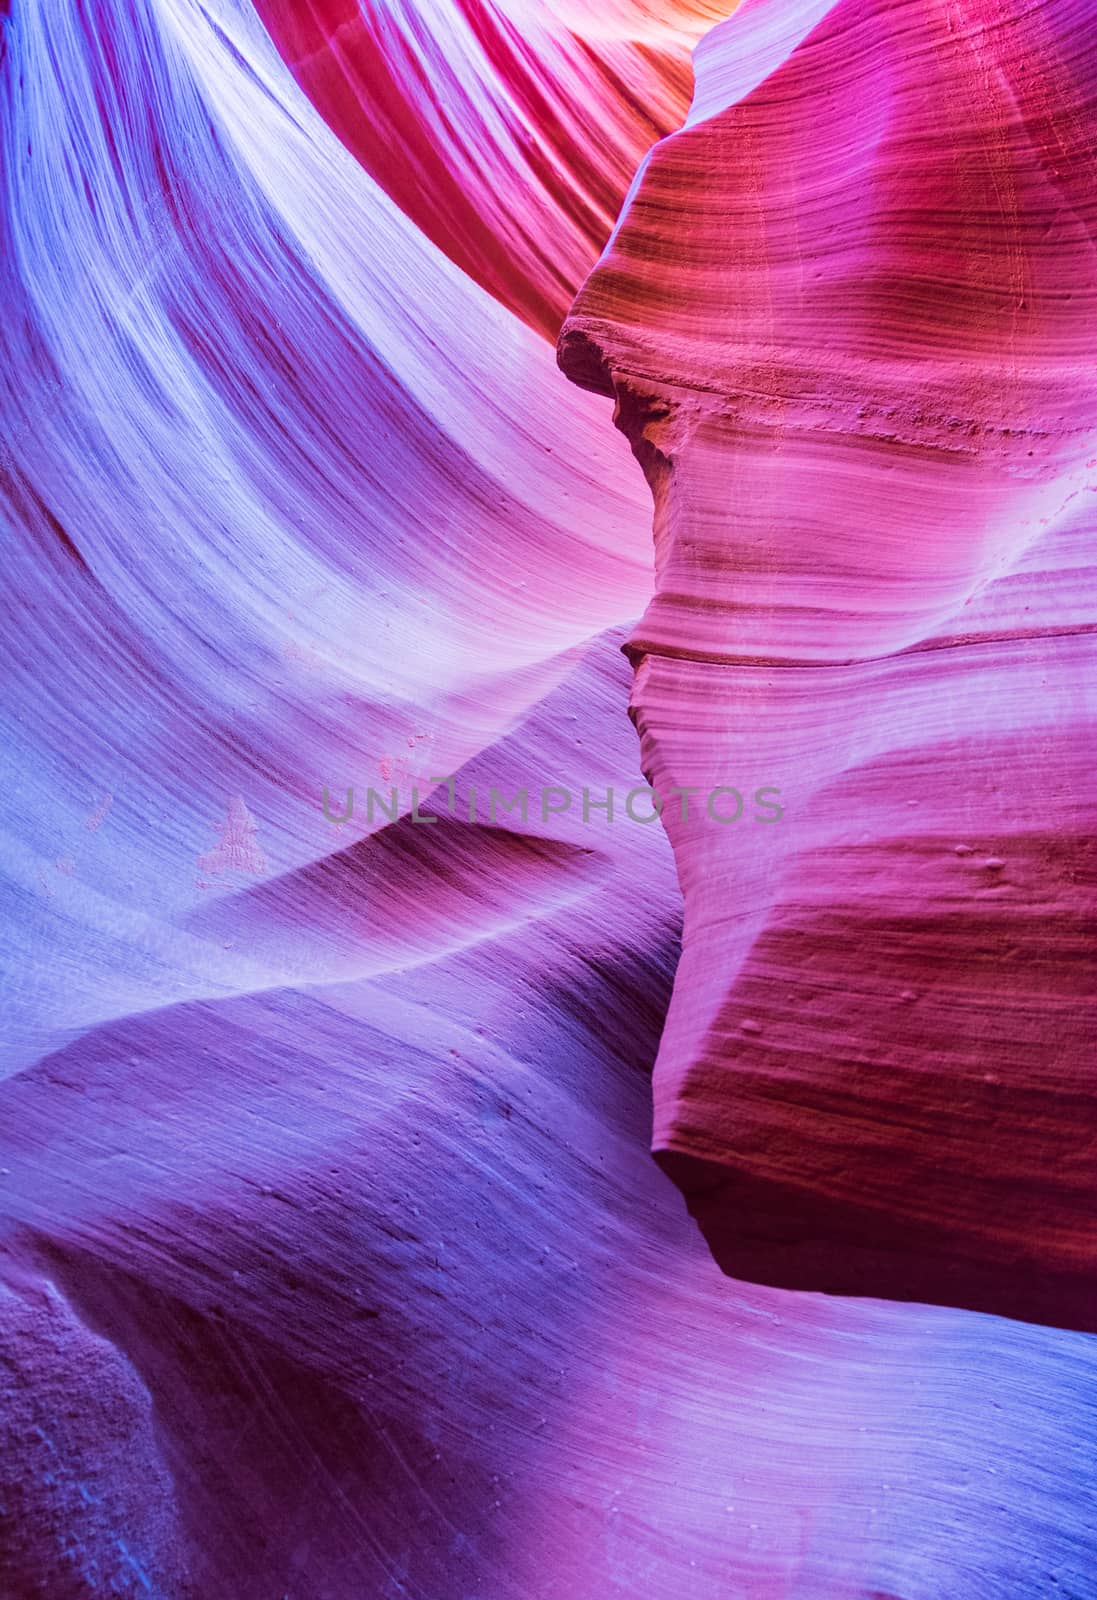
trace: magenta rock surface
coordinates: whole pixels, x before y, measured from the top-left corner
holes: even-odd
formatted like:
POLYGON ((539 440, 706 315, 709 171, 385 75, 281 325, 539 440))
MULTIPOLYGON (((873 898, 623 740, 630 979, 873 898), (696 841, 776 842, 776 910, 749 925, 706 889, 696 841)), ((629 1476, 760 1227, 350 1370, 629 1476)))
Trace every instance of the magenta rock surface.
POLYGON ((6 617, 0 702, 8 777, 0 792, 0 1600, 1093 1600, 1097 1347, 1078 1330, 1088 1193, 1081 972, 1086 606, 1088 370, 1078 320, 1088 316, 1087 189, 1086 13, 1038 8, 1013 21, 921 6, 857 12, 847 48, 825 43, 852 13, 773 4, 687 2, 246 5, 243 0, 13 0, 0 19, 0 524, 6 617), (940 161, 955 140, 957 179, 1010 227, 976 234, 972 285, 935 284, 926 327, 988 375, 975 401, 936 351, 847 375, 867 415, 850 425, 841 348, 888 334, 891 257, 948 210, 932 185, 835 268, 825 228, 854 230, 872 173, 903 195, 894 141, 940 161), (661 782, 748 787, 744 822, 637 822, 590 807, 643 786, 643 768, 661 782), (576 376, 603 385, 613 333, 621 418, 657 491, 655 567, 649 493, 601 398, 566 383, 552 356, 558 321, 624 203, 621 225, 581 298, 563 348, 576 376), (991 180, 969 158, 975 111, 1021 68, 1013 95, 1046 168, 1025 178, 1016 123, 1003 113, 991 180), (731 162, 693 163, 807 57, 777 153, 762 121, 731 162), (930 450, 916 412, 946 391, 1000 431, 930 450), (833 193, 800 245, 799 117, 833 193), (803 1252, 805 1190, 851 1278, 825 1284, 803 1252), (871 1183, 887 1236, 864 1239, 865 1199, 839 1216, 846 1173, 871 1183), (1033 272, 1009 347, 994 284, 1033 272), (809 353, 819 368, 810 406, 771 385, 809 353), (649 1153, 655 1068, 656 1146, 690 1195, 709 1243, 649 1153), (758 305, 769 297, 786 333, 777 367, 758 305), (752 1183, 747 1235, 726 1187, 752 1183), (850 320, 808 317, 824 288, 850 320), (697 38, 698 95, 687 111, 687 51, 697 38), (1012 1248, 1017 1301, 1004 1306, 1002 1263, 1012 1248), (739 382, 744 349, 771 386, 739 382))
POLYGON ((1097 47, 1084 6, 1048 5, 996 23, 979 8, 842 0, 796 12, 749 3, 697 50, 698 87, 686 128, 653 150, 602 261, 581 292, 560 340, 560 361, 578 383, 609 393, 654 494, 656 593, 629 640, 644 771, 659 791, 689 790, 663 814, 685 899, 683 952, 655 1075, 655 1148, 729 1273, 788 1287, 938 1302, 1097 1329, 1097 965, 1094 946, 1095 683, 1093 525, 1095 382, 1086 352, 1097 315, 1094 75, 1097 47))

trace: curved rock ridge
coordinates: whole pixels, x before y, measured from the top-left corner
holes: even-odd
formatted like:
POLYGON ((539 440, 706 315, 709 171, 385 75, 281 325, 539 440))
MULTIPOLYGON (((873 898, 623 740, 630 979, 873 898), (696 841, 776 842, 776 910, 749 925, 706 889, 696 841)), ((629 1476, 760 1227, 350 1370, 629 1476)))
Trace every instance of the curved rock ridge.
MULTIPOLYGON (((381 813, 334 831, 320 813, 323 786, 398 787, 401 811, 497 739, 575 668, 575 650, 640 613, 651 589, 644 497, 623 440, 598 437, 598 403, 561 383, 547 344, 451 264, 353 161, 297 87, 250 10, 230 4, 208 17, 183 0, 154 22, 110 13, 89 37, 78 7, 56 4, 47 22, 28 8, 6 26, 3 79, 5 305, 0 337, 5 449, 0 456, 0 512, 6 528, 5 576, 19 622, 3 640, 7 751, 21 781, 4 799, 5 869, 18 916, 5 931, 4 1074, 83 1027, 180 998, 256 991, 277 980, 240 945, 193 938, 186 918, 209 899, 248 885, 203 868, 235 798, 258 820, 258 851, 272 880, 299 871, 384 825, 381 813)), ((307 924, 311 897, 293 902, 307 924)))
POLYGON ((933 1301, 1092 1329, 1097 1327, 1097 1026, 1094 954, 1095 523, 1097 389, 1090 353, 1097 319, 1096 38, 1090 5, 1047 3, 1006 18, 996 7, 850 0, 784 8, 749 2, 697 47, 695 102, 685 129, 652 150, 599 265, 581 290, 558 343, 561 366, 580 385, 609 395, 653 492, 656 594, 628 641, 645 774, 664 791, 689 786, 699 798, 663 812, 685 898, 684 948, 656 1073, 655 1151, 685 1192, 717 1258, 733 1275, 795 1287, 933 1301), (703 803, 717 785, 752 793, 758 783, 780 788, 781 821, 730 826, 703 803))
POLYGON ((651 143, 682 123, 690 96, 689 43, 698 30, 728 14, 734 3, 584 6, 511 0, 387 0, 259 0, 258 9, 295 76, 345 144, 408 216, 466 272, 543 334, 554 340, 571 298, 604 244, 635 167, 651 143))

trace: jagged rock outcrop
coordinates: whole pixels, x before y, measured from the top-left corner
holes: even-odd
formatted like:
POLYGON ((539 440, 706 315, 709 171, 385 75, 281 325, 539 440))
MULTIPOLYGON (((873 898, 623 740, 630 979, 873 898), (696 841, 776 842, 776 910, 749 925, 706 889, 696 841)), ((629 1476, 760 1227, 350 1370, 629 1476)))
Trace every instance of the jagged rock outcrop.
POLYGON ((930 1301, 1097 1328, 1097 1025, 1094 950, 1094 508, 1097 389, 1089 356, 1097 320, 1095 38, 1086 6, 1046 3, 1009 19, 980 6, 841 0, 792 11, 749 3, 698 48, 695 105, 685 128, 652 150, 606 253, 580 293, 559 342, 560 364, 578 384, 609 394, 653 491, 656 593, 628 642, 645 773, 659 789, 692 788, 663 813, 685 897, 684 948, 656 1073, 655 1152, 683 1189, 717 1257, 731 1274, 785 1286, 930 1301), (751 820, 758 785, 779 787, 782 816, 751 820), (721 784, 743 791, 748 809, 729 826, 735 800, 704 801, 721 784))

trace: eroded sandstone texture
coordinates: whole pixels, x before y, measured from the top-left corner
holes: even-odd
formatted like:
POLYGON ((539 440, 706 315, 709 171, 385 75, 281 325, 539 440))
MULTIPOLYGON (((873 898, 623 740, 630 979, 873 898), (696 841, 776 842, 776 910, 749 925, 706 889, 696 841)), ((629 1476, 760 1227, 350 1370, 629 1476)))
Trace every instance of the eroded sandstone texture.
POLYGON ((729 1274, 787 1286, 931 1301, 1088 1328, 1097 1327, 1093 920, 1093 529, 1097 414, 1091 355, 1097 285, 1093 27, 1084 6, 1056 2, 1006 16, 998 6, 842 0, 792 11, 750 2, 698 47, 695 106, 685 129, 654 147, 615 235, 579 296, 559 341, 560 364, 578 384, 609 394, 653 491, 657 592, 627 646, 637 669, 632 704, 647 774, 658 789, 694 788, 664 811, 685 898, 684 950, 656 1071, 655 1147, 729 1274), (747 808, 734 826, 705 811, 716 785, 742 790, 747 808), (783 817, 752 823, 757 785, 780 787, 783 817))
MULTIPOLYGON (((469 795, 550 783, 621 794, 641 781, 622 643, 651 596, 650 495, 602 399, 568 384, 554 365, 555 326, 607 236, 647 139, 682 117, 688 43, 731 6, 701 0, 306 0, 227 0, 0 0, 0 738, 0 1600, 1093 1600, 1097 1341, 1083 1333, 940 1306, 798 1293, 721 1274, 673 1186, 649 1159, 651 1077, 678 957, 682 900, 665 831, 568 812, 469 818, 469 795), (366 786, 399 786, 399 816, 368 816, 366 786), (355 815, 334 823, 320 800, 354 785, 355 815)), ((1082 1186, 1063 1149, 1085 1106, 1053 1092, 1082 1048, 1064 980, 1079 945, 1083 679, 1060 652, 1080 649, 1085 494, 1060 514, 1087 369, 1019 345, 1013 390, 990 307, 976 416, 1025 407, 1041 371, 1052 399, 1024 447, 982 433, 948 478, 868 409, 854 438, 833 387, 853 325, 783 321, 789 380, 705 391, 686 359, 713 361, 712 327, 664 324, 611 295, 621 407, 653 478, 713 509, 709 580, 727 573, 744 609, 714 608, 706 652, 679 512, 661 539, 659 598, 637 632, 643 759, 679 782, 705 781, 784 786, 780 824, 671 825, 688 903, 687 949, 656 1088, 661 1138, 721 1177, 750 1170, 770 1240, 735 1271, 792 1279, 773 1241, 776 1180, 821 1204, 840 1164, 885 1187, 886 1245, 854 1286, 875 1297, 901 1260, 895 1217, 915 1214, 913 1159, 957 1198, 965 1165, 1000 1180, 975 1256, 991 1263, 1002 1207, 1021 1208, 1026 1250, 1057 1216, 1042 1185, 1082 1186), (977 597, 964 500, 981 493, 993 537, 1034 541, 977 597), (1005 1063, 980 1034, 1010 1031, 1032 1088, 1027 1126, 1005 1063), (791 572, 777 538, 791 512, 818 547, 791 572), (765 393, 786 393, 793 426, 759 425, 765 393), (719 1029, 743 1046, 684 1073, 719 1029), (627 328, 651 355, 625 390, 627 328), (870 517, 868 460, 895 503, 870 517), (731 536, 744 526, 761 547, 751 575, 731 536), (818 351, 814 413, 795 373, 818 351), (987 642, 928 650, 952 630, 987 642)), ((790 117, 851 123, 815 232, 773 254, 754 221, 754 298, 841 263, 849 317, 910 227, 882 227, 856 270, 839 255, 850 153, 890 125, 883 68, 859 103, 847 98, 883 53, 870 18, 839 57, 810 45, 820 72, 790 117)), ((814 19, 786 4, 747 9, 699 52, 702 126, 659 148, 650 170, 720 136, 720 106, 775 73, 814 19)), ((1061 195, 1086 121, 1057 74, 1088 46, 1084 14, 1045 49, 1027 12, 1025 70, 1055 116, 1031 123, 1061 195)), ((704 310, 743 218, 685 230, 683 207, 705 184, 665 191, 674 250, 700 240, 720 270, 684 301, 670 250, 642 259, 672 318, 704 310)), ((1016 249, 1082 305, 1086 269, 1065 199, 1016 249)), ((789 218, 793 164, 753 155, 751 205, 771 244, 789 218)), ((953 58, 939 41, 919 58, 930 153, 968 126, 935 81, 953 58)), ((995 27, 955 14, 980 95, 998 84, 995 27)), ((858 406, 889 406, 882 361, 849 381, 858 406)), ((652 187, 645 180, 610 262, 623 263, 652 187)), ((851 1260, 849 1224, 829 1224, 830 1262, 851 1260)), ((924 13, 897 6, 892 29, 916 42, 924 13)), ((981 270, 993 281, 1001 254, 988 223, 981 270)))

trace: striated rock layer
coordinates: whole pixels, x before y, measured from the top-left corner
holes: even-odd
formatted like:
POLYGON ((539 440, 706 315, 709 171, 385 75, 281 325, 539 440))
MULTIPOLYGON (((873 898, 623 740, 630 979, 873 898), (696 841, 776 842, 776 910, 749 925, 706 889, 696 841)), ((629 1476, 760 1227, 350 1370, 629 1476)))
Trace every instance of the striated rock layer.
POLYGON ((536 329, 554 339, 571 299, 608 235, 634 170, 652 141, 680 125, 688 107, 690 75, 687 45, 693 34, 733 10, 733 0, 687 0, 680 6, 541 4, 522 0, 257 0, 257 6, 284 58, 332 128, 405 213, 458 265, 536 329))
POLYGON ((842 0, 790 9, 750 2, 698 47, 695 103, 685 129, 652 150, 623 218, 562 331, 558 359, 576 383, 609 394, 653 492, 657 592, 628 642, 645 773, 660 791, 690 787, 663 812, 685 898, 684 949, 656 1071, 655 1146, 728 1273, 783 1286, 939 1302, 1078 1327, 1097 1328, 1094 892, 1094 489, 1097 485, 1097 383, 1091 357, 1096 311, 1097 34, 1091 5, 1052 2, 1010 17, 987 5, 842 0), (757 785, 780 788, 781 820, 750 821, 757 785), (704 805, 716 785, 743 790, 747 809, 733 826, 734 797, 704 805))

